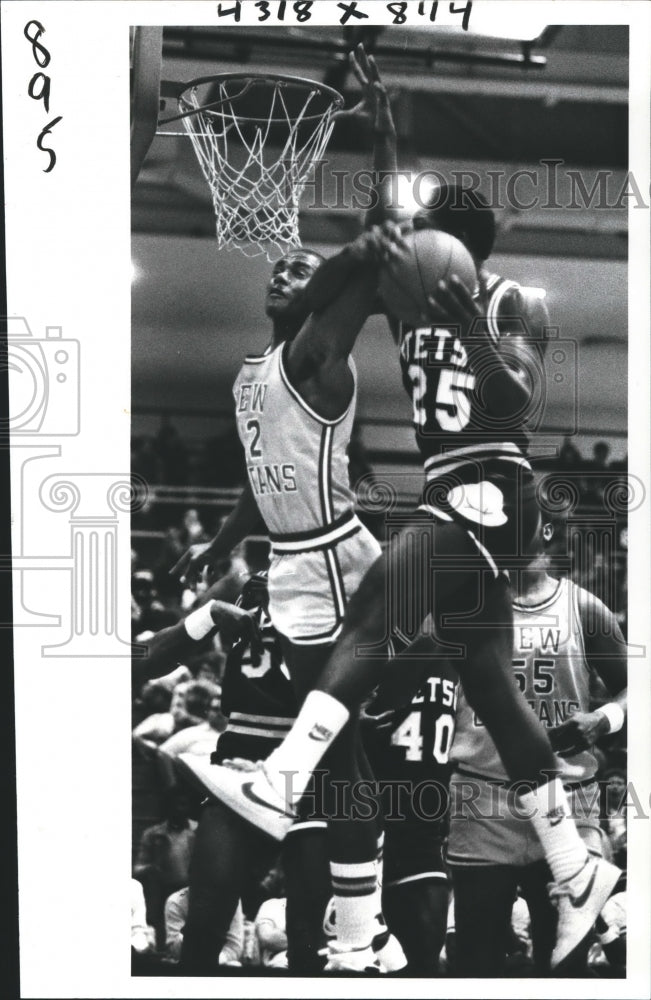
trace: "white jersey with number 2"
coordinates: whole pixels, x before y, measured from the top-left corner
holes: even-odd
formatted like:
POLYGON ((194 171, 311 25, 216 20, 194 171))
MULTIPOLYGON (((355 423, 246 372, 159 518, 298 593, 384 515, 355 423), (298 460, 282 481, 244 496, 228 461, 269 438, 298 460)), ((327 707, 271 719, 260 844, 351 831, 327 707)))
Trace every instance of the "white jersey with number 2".
POLYGON ((340 632, 346 603, 381 550, 378 543, 356 517, 354 510, 354 494, 349 483, 347 450, 354 418, 356 395, 355 363, 349 361, 355 384, 352 401, 339 418, 331 420, 319 416, 302 398, 287 375, 284 358, 288 345, 284 343, 260 356, 247 356, 233 387, 238 434, 244 448, 249 484, 269 533, 272 549, 269 576, 270 611, 275 627, 295 643, 312 644, 334 641, 340 632))

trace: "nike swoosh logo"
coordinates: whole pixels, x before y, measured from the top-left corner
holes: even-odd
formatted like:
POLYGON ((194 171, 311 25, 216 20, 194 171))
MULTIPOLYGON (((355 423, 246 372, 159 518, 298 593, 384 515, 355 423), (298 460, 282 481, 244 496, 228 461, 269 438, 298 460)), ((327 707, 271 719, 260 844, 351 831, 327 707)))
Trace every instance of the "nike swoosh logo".
POLYGON ((332 733, 319 725, 315 725, 308 734, 308 737, 314 741, 325 742, 332 737, 332 733))
POLYGON ((576 897, 570 896, 571 905, 575 908, 580 908, 584 904, 591 893, 596 876, 596 865, 593 865, 593 869, 591 877, 587 885, 581 894, 576 897))
POLYGON ((258 805, 263 806, 272 811, 284 817, 294 819, 296 814, 281 809, 261 798, 253 791, 253 782, 246 782, 241 787, 241 791, 248 800, 258 805))

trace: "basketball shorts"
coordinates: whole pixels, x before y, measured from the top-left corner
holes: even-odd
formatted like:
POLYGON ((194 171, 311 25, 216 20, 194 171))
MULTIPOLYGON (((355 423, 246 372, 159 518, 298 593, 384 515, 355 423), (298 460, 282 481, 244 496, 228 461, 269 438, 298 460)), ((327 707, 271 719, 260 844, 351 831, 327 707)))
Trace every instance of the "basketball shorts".
MULTIPOLYGON (((450 806, 447 860, 449 864, 466 866, 501 865, 520 867, 544 860, 544 853, 534 828, 508 782, 491 781, 480 776, 456 771, 452 777, 450 787, 450 806)), ((599 785, 593 778, 583 782, 565 786, 568 802, 579 833, 589 852, 600 857, 602 853, 599 814, 599 785)))
POLYGON ((285 546, 272 538, 272 552, 268 579, 269 591, 269 613, 275 628, 295 644, 312 645, 334 642, 340 634, 347 602, 357 589, 367 571, 381 553, 380 545, 367 529, 355 519, 355 533, 329 544, 319 544, 319 537, 304 545, 314 544, 315 548, 303 548, 299 551, 285 551, 285 546))
POLYGON ((422 495, 418 510, 440 523, 453 522, 461 526, 470 538, 477 553, 476 568, 489 570, 496 578, 502 569, 516 566, 518 558, 525 558, 538 524, 539 512, 532 470, 524 458, 512 463, 504 457, 486 461, 466 462, 461 467, 428 480, 422 495))
POLYGON ((444 838, 441 833, 441 825, 433 822, 405 820, 401 822, 388 823, 385 829, 384 856, 382 881, 384 889, 411 882, 429 880, 447 880, 443 851, 444 838))
POLYGON ((384 755, 377 746, 374 753, 367 744, 370 760, 377 780, 383 817, 384 834, 383 885, 388 887, 418 880, 447 879, 443 857, 443 844, 447 830, 448 786, 449 773, 445 770, 433 768, 420 762, 397 762, 390 753, 384 755))

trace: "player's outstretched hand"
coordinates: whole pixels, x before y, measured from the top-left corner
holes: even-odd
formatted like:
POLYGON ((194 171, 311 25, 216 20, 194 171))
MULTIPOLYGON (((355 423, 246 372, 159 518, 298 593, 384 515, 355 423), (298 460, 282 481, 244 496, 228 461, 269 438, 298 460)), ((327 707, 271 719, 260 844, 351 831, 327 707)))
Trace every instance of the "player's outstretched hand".
POLYGON ((210 604, 210 611, 212 619, 219 630, 220 637, 225 647, 230 647, 238 640, 243 639, 252 644, 261 642, 260 630, 256 621, 251 613, 235 605, 213 599, 210 604))
POLYGON ((598 739, 607 734, 610 730, 609 722, 606 716, 597 710, 589 713, 578 712, 572 715, 570 719, 560 725, 549 730, 550 743, 555 752, 562 756, 569 755, 592 747, 598 739))
POLYGON ((438 281, 436 292, 428 297, 432 320, 437 323, 448 323, 459 327, 462 338, 467 334, 476 320, 481 314, 478 304, 474 301, 470 292, 457 275, 453 275, 447 280, 438 281))
POLYGON ((228 768, 246 773, 251 773, 260 771, 261 767, 261 763, 242 758, 230 758, 222 760, 222 766, 228 767, 228 768))
POLYGON ((358 117, 365 118, 372 127, 375 132, 383 134, 395 134, 395 129, 389 97, 373 56, 368 56, 361 42, 349 55, 350 67, 362 89, 362 100, 352 108, 334 113, 334 119, 358 117))
POLYGON ((171 575, 179 577, 181 581, 192 587, 199 579, 205 566, 212 566, 216 560, 214 559, 211 548, 212 542, 192 545, 169 571, 171 575))
POLYGON ((377 265, 390 263, 392 259, 397 258, 406 248, 405 238, 398 224, 392 221, 386 221, 380 226, 374 226, 363 233, 349 246, 349 251, 353 259, 359 263, 368 263, 377 265))

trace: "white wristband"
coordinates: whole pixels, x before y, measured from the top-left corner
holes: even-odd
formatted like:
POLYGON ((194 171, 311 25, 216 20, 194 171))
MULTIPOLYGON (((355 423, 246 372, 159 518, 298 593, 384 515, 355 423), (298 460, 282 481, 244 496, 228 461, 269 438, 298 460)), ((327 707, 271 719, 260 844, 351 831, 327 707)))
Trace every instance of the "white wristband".
POLYGON ((608 718, 609 726, 609 733, 615 733, 622 729, 625 719, 625 713, 621 706, 617 703, 609 703, 600 707, 596 710, 600 712, 608 718))
POLYGON ((184 623, 186 631, 191 638, 196 641, 200 641, 216 628, 215 622, 213 621, 210 609, 211 601, 204 605, 187 616, 184 623))

